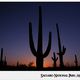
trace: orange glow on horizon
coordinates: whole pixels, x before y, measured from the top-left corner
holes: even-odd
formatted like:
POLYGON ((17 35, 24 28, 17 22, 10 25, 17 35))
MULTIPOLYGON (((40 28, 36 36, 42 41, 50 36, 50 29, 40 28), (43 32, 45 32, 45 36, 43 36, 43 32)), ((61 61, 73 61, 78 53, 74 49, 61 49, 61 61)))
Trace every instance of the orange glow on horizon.
MULTIPOLYGON (((18 56, 18 58, 13 57, 9 56, 7 57, 7 61, 8 65, 15 65, 13 66, 17 65, 17 61, 19 61, 19 64, 22 64, 28 66, 29 63, 32 62, 33 62, 32 66, 34 67, 35 66, 36 68, 36 58, 32 55, 31 54, 28 58, 28 55, 24 55, 21 57, 22 56, 18 56)), ((51 55, 48 56, 48 57, 44 59, 44 65, 43 63, 44 68, 51 67, 53 67, 53 62, 51 58, 51 55)), ((67 58, 66 60, 64 55, 64 65, 69 66, 74 65, 72 62, 72 60, 67 58)), ((59 59, 58 57, 57 66, 58 68, 59 65, 59 59)))

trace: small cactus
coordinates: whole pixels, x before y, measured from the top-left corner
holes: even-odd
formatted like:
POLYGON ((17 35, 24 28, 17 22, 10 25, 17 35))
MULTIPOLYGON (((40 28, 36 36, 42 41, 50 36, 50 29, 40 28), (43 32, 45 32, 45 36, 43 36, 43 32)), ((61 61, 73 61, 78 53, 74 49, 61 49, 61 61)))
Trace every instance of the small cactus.
POLYGON ((47 57, 50 51, 51 47, 51 32, 49 32, 49 37, 48 46, 45 52, 43 54, 43 50, 41 49, 43 49, 42 44, 43 40, 42 39, 42 11, 40 5, 39 8, 39 25, 38 38, 38 43, 37 50, 35 49, 32 35, 32 23, 30 21, 29 26, 29 38, 30 48, 33 54, 36 58, 36 65, 38 69, 42 69, 43 67, 43 62, 45 57, 47 57))
POLYGON ((54 62, 54 68, 56 68, 56 61, 58 60, 58 56, 57 58, 54 51, 52 59, 54 62))
POLYGON ((61 44, 59 31, 58 24, 56 24, 57 31, 58 41, 59 53, 56 53, 59 55, 60 67, 64 67, 63 56, 65 53, 66 49, 63 45, 63 49, 61 49, 61 44))
POLYGON ((76 54, 75 55, 75 59, 74 63, 75 61, 75 66, 78 67, 78 62, 76 54))

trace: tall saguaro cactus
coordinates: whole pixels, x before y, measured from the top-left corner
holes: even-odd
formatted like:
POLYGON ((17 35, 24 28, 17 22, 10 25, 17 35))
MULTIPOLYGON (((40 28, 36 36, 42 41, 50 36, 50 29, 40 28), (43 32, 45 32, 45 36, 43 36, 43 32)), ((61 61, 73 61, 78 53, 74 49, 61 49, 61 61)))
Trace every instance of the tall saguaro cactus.
POLYGON ((56 68, 56 61, 58 60, 58 56, 57 58, 54 51, 52 59, 54 62, 54 68, 56 68))
POLYGON ((43 40, 42 39, 42 11, 40 5, 39 7, 39 26, 38 30, 39 28, 38 33, 38 43, 37 50, 35 49, 33 40, 32 31, 32 24, 33 23, 29 22, 29 38, 30 48, 33 54, 36 58, 36 65, 38 69, 42 69, 43 67, 43 61, 45 57, 47 57, 50 51, 51 47, 51 32, 49 32, 49 39, 47 48, 45 52, 43 54, 43 50, 41 49, 43 49, 42 44, 43 40))
POLYGON ((76 54, 75 55, 75 66, 78 67, 78 62, 76 54))
POLYGON ((63 45, 63 49, 61 49, 61 44, 59 31, 58 24, 56 24, 57 32, 58 39, 58 43, 59 53, 56 53, 59 55, 60 67, 64 67, 63 58, 64 53, 65 55, 66 47, 65 49, 63 45))
POLYGON ((0 61, 1 66, 3 62, 3 48, 1 48, 1 52, 0 61))

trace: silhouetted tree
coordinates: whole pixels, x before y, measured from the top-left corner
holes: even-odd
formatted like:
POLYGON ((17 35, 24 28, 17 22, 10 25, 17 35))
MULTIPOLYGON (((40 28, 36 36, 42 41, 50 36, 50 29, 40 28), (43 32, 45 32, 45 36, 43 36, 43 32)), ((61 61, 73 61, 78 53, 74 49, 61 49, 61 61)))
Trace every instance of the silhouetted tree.
POLYGON ((29 38, 30 48, 33 54, 36 58, 36 65, 38 69, 42 69, 43 67, 43 59, 48 56, 49 53, 51 48, 51 32, 49 32, 49 37, 48 46, 45 52, 43 54, 42 48, 43 50, 42 44, 43 40, 42 39, 42 11, 40 5, 39 8, 39 25, 38 38, 38 43, 37 50, 35 49, 32 35, 32 24, 33 23, 29 22, 29 38))

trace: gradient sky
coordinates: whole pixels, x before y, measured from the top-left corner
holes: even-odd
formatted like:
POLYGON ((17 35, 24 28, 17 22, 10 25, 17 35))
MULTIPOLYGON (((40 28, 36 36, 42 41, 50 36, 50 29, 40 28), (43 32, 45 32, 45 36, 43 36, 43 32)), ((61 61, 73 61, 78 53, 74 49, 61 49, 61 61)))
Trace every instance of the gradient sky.
MULTIPOLYGON (((48 42, 48 37, 50 30, 52 33, 52 44, 50 54, 44 60, 44 66, 52 66, 53 62, 51 58, 52 57, 52 53, 55 52, 57 53, 58 51, 57 33, 56 30, 56 23, 60 24, 59 25, 60 34, 62 46, 63 44, 66 48, 67 49, 65 54, 64 57, 64 62, 67 66, 67 64, 74 65, 74 55, 76 54, 78 57, 79 62, 80 60, 80 25, 80 3, 0 3, 0 48, 4 47, 4 55, 6 55, 8 64, 16 64, 17 60, 18 61, 23 64, 25 64, 27 65, 28 63, 33 61, 35 66, 35 61, 36 59, 32 53, 31 52, 29 45, 29 21, 33 22, 32 23, 33 39, 34 37, 35 46, 37 49, 37 44, 38 26, 38 6, 42 6, 42 15, 43 39, 43 48, 44 52, 47 46, 48 42)), ((56 63, 59 64, 59 61, 56 63)), ((58 56, 57 54, 56 56, 58 56)))

